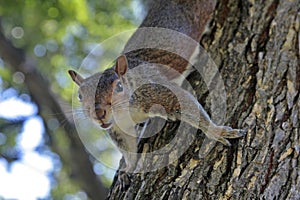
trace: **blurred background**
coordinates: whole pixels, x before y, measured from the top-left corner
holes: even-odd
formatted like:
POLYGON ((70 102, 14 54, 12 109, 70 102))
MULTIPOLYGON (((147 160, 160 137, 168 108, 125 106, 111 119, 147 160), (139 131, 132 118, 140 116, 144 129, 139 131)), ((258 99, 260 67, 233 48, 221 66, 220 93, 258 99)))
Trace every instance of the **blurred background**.
MULTIPOLYGON (((77 133, 72 114, 72 96, 75 85, 66 73, 70 69, 78 70, 84 59, 98 44, 119 33, 137 27, 144 17, 146 7, 139 0, 5 0, 0 0, 0 199, 22 199, 26 200, 35 199, 104 199, 116 171, 111 166, 118 166, 120 157, 113 146, 107 143, 107 138, 105 134, 86 129, 91 132, 95 151, 100 155, 102 162, 86 151, 86 147, 77 133)), ((109 49, 115 49, 113 42, 108 44, 109 49)))

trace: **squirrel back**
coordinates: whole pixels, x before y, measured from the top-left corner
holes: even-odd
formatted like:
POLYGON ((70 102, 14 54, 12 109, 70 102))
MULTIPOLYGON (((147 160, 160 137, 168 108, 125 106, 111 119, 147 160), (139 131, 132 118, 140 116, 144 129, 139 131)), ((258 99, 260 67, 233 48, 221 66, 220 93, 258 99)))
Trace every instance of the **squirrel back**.
POLYGON ((155 0, 152 5, 147 15, 140 26, 141 27, 156 27, 170 29, 184 34, 188 36, 197 41, 199 41, 204 31, 207 24, 210 19, 215 7, 215 0, 174 0, 170 1, 166 0, 155 0))
MULTIPOLYGON (((152 3, 152 6, 149 10, 147 15, 138 29, 128 41, 122 53, 125 54, 128 61, 128 67, 131 69, 141 64, 148 63, 155 63, 170 67, 171 69, 175 70, 180 74, 184 74, 186 77, 192 70, 188 62, 197 49, 196 48, 200 40, 213 11, 215 6, 214 0, 177 0, 169 1, 157 0, 152 3)), ((161 70, 161 73, 165 75, 169 80, 176 79, 178 75, 161 70)))

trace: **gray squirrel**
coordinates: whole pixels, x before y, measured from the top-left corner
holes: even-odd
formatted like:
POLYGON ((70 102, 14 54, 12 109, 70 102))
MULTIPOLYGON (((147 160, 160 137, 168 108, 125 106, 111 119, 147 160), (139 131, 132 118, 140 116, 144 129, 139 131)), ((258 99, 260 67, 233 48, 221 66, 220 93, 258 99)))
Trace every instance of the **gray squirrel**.
POLYGON ((165 44, 184 53, 187 58, 191 58, 196 49, 197 45, 191 45, 178 37, 172 35, 172 31, 177 32, 198 42, 199 42, 212 13, 215 5, 213 0, 195 0, 193 1, 185 0, 161 1, 153 5, 140 27, 129 40, 122 54, 116 60, 114 66, 102 72, 97 73, 87 78, 84 78, 71 69, 69 73, 73 80, 79 87, 79 97, 86 115, 100 125, 101 129, 106 129, 112 139, 117 145, 123 154, 126 164, 125 171, 132 171, 136 162, 136 157, 126 152, 137 152, 137 139, 136 124, 142 123, 153 117, 158 117, 172 121, 181 120, 202 131, 207 137, 223 143, 225 145, 230 145, 229 141, 225 138, 238 138, 244 135, 245 131, 238 129, 233 129, 227 126, 218 126, 212 121, 207 113, 195 97, 186 90, 182 89, 181 82, 176 80, 182 75, 185 77, 192 71, 188 59, 184 58, 176 53, 169 51, 165 44), (147 29, 149 27, 166 29, 167 33, 161 37, 151 36, 151 28, 147 29), (135 48, 145 43, 150 44, 155 44, 150 48, 135 48), (148 83, 137 87, 139 82, 143 82, 146 78, 148 83), (134 70, 136 73, 129 73, 134 70), (157 107, 154 105, 161 105, 157 107))

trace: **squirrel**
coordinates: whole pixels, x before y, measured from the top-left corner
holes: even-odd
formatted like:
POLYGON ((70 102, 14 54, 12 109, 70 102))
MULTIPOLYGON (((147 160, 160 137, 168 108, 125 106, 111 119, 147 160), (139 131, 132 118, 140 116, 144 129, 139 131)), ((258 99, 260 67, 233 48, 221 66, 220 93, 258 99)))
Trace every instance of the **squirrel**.
POLYGON ((118 146, 124 157, 126 165, 126 171, 132 171, 136 162, 134 155, 126 152, 137 153, 137 147, 138 143, 136 125, 142 123, 146 122, 149 118, 158 117, 172 121, 181 120, 202 131, 206 136, 229 146, 230 142, 225 138, 238 138, 244 135, 246 131, 239 129, 233 129, 227 126, 218 126, 212 121, 207 113, 195 97, 186 90, 181 87, 181 82, 176 80, 182 76, 186 77, 192 70, 189 61, 196 50, 197 45, 190 45, 170 34, 152 37, 152 28, 160 28, 177 32, 199 43, 206 26, 215 8, 215 4, 213 0, 176 0, 168 1, 162 0, 153 4, 147 15, 138 29, 128 41, 122 53, 116 60, 114 66, 102 72, 97 73, 87 78, 83 78, 79 73, 69 69, 69 73, 74 82, 79 86, 79 97, 86 115, 96 122, 103 129, 107 130, 111 138, 118 146), (160 48, 162 43, 166 44, 185 53, 187 59, 165 48, 160 48), (150 48, 135 48, 148 41, 155 45, 150 48), (147 80, 147 84, 136 86, 141 82, 147 80), (159 104, 161 107, 154 107, 159 104), (135 73, 129 73, 135 70, 135 73))

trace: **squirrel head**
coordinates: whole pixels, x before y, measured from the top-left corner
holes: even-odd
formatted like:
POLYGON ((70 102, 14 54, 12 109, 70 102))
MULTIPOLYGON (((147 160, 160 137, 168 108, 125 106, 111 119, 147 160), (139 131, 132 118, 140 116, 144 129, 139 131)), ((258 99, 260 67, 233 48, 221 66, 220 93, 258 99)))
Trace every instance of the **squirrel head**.
POLYGON ((122 82, 122 76, 125 75, 128 69, 128 64, 127 59, 125 55, 120 55, 117 59, 114 67, 107 69, 101 73, 97 73, 89 77, 84 79, 81 75, 72 70, 68 71, 70 75, 73 80, 79 87, 78 93, 78 97, 82 104, 83 109, 86 115, 100 125, 101 128, 105 129, 109 129, 113 125, 114 121, 112 113, 112 107, 115 106, 117 110, 117 108, 120 103, 123 99, 127 98, 125 89, 122 82))

